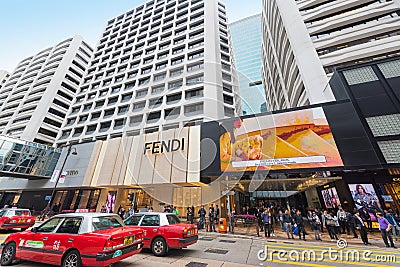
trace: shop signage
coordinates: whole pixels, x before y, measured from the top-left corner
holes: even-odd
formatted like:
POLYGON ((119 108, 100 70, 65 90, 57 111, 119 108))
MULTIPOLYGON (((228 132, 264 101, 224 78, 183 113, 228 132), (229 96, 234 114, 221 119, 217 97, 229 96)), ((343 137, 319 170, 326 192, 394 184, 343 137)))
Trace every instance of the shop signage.
POLYGON ((68 176, 75 176, 79 174, 79 171, 77 170, 67 170, 66 172, 68 176))
POLYGON ((391 195, 382 195, 382 197, 385 203, 386 202, 393 202, 393 199, 391 195))
POLYGON ((59 179, 59 183, 62 184, 65 182, 65 179, 67 175, 67 172, 65 171, 63 171, 60 176, 59 179))
POLYGON ((179 150, 183 150, 185 149, 184 142, 184 138, 181 139, 173 139, 166 141, 164 141, 146 142, 144 146, 144 154, 146 154, 148 150, 149 151, 153 154, 161 154, 167 152, 174 152, 179 150))

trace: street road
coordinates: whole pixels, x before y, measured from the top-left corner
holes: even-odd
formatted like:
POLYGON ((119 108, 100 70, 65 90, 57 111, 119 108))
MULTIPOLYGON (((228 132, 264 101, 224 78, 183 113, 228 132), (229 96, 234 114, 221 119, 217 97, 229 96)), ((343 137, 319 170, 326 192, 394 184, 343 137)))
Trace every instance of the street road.
MULTIPOLYGON (((279 240, 266 241, 266 239, 258 238, 222 237, 214 236, 201 236, 199 242, 186 249, 170 251, 167 257, 154 257, 149 250, 145 250, 141 253, 114 265, 114 267, 141 266, 168 266, 191 267, 215 267, 262 266, 280 267, 283 266, 309 266, 313 267, 328 266, 362 266, 366 267, 399 266, 400 262, 400 250, 380 248, 373 246, 364 247, 366 246, 350 245, 342 250, 338 248, 336 242, 328 243, 319 243, 308 241, 306 242, 279 240), (257 254, 261 257, 265 254, 259 253, 260 250, 265 250, 267 245, 267 260, 259 260, 257 254), (308 261, 308 256, 311 251, 315 252, 315 257, 308 261), (278 259, 278 251, 281 250, 287 252, 278 259), (275 250, 271 262, 270 253, 275 250), (384 260, 392 262, 378 262, 378 260, 384 260), (360 259, 355 258, 358 252, 360 259), (340 251, 342 251, 342 258, 340 258, 340 251), (336 254, 339 258, 334 258, 336 254), (304 260, 301 259, 304 254, 304 260), (349 261, 346 260, 346 254, 349 261), (331 252, 329 256, 329 248, 331 252), (338 251, 335 255, 334 251, 338 251), (348 252, 351 250, 355 252, 348 252)), ((22 262, 14 266, 23 267, 38 267, 45 266, 42 264, 27 262, 22 262)), ((0 234, 0 242, 5 239, 7 234, 0 234)))

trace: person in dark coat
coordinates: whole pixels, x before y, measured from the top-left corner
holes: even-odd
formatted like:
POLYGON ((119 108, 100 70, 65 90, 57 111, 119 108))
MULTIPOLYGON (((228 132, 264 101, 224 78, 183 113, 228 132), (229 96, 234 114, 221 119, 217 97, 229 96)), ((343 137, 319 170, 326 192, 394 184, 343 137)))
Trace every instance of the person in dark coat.
POLYGON ((298 228, 299 238, 300 240, 303 233, 303 240, 307 240, 305 238, 306 231, 305 233, 305 226, 304 222, 303 217, 300 210, 297 210, 297 211, 294 217, 294 221, 298 228))
POLYGON ((360 217, 360 213, 358 210, 355 215, 354 214, 356 224, 356 228, 360 231, 360 235, 365 246, 366 245, 371 244, 368 240, 367 228, 365 227, 363 219, 360 217))
POLYGON ((355 218, 353 214, 347 211, 346 210, 346 214, 345 219, 348 227, 347 231, 347 235, 350 235, 350 228, 353 234, 353 238, 358 238, 357 232, 356 229, 356 223, 355 218))

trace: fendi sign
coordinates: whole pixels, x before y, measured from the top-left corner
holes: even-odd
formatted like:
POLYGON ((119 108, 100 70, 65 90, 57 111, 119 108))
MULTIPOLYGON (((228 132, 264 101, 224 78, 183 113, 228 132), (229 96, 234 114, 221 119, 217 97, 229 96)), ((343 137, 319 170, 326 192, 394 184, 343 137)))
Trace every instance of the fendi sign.
POLYGON ((166 141, 164 141, 146 142, 144 146, 144 154, 146 154, 148 150, 149 151, 153 154, 161 154, 167 152, 174 152, 180 150, 184 150, 185 148, 184 142, 184 138, 181 139, 173 139, 166 141))

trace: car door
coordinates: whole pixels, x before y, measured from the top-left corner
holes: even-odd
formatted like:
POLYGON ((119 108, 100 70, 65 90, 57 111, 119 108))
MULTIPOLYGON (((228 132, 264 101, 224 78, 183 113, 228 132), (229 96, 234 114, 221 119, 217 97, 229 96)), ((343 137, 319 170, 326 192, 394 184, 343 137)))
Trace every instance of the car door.
POLYGON ((49 263, 49 254, 44 247, 48 246, 48 239, 54 232, 57 228, 60 223, 64 218, 60 217, 55 217, 45 222, 37 228, 31 229, 34 230, 24 235, 25 239, 21 239, 19 245, 18 243, 18 248, 21 252, 21 258, 28 260, 41 262, 45 263, 49 263))
POLYGON ((151 241, 158 234, 160 225, 160 219, 158 214, 150 214, 148 215, 144 215, 143 219, 141 221, 140 225, 142 229, 144 232, 144 246, 146 247, 150 247, 151 241))
POLYGON ((52 264, 60 265, 61 263, 62 256, 66 250, 72 247, 77 247, 73 245, 76 238, 77 238, 82 221, 82 217, 67 217, 61 222, 60 226, 56 229, 54 234, 50 235, 45 243, 45 250, 47 253, 47 261, 52 264))

